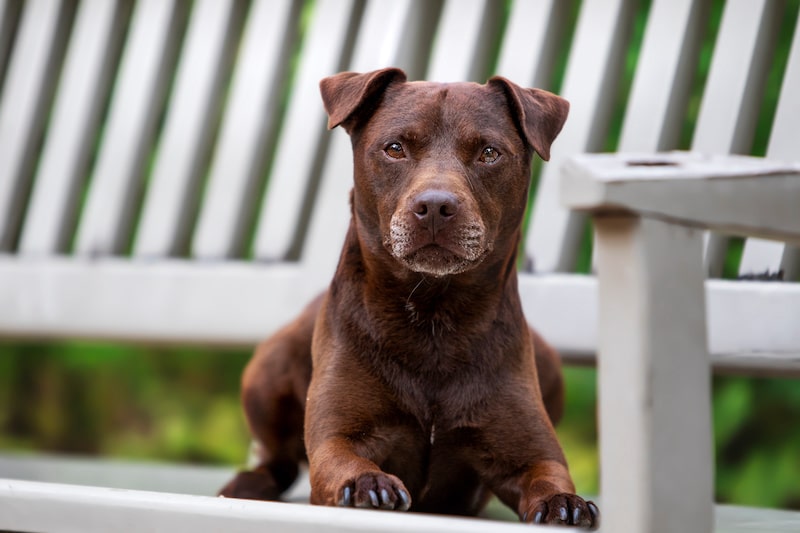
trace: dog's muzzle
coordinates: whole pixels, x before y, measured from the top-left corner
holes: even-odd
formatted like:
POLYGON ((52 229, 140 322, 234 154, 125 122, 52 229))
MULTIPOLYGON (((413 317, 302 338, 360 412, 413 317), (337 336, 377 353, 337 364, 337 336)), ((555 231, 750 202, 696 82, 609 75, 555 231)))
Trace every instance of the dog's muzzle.
POLYGON ((386 247, 395 258, 411 270, 440 277, 463 272, 479 264, 492 247, 486 240, 486 229, 481 219, 452 192, 438 189, 428 189, 413 196, 393 214, 390 224, 390 230, 384 241, 386 247))

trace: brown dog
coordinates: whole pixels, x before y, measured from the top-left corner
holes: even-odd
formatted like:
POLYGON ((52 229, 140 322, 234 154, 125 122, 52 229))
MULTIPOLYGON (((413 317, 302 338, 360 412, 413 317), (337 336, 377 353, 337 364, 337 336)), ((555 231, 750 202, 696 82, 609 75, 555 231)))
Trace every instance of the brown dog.
POLYGON ((309 460, 312 503, 318 504, 459 514, 478 514, 492 492, 517 512, 523 521, 597 527, 598 507, 574 494, 574 487, 553 428, 562 411, 563 393, 558 354, 526 325, 518 296, 516 262, 534 152, 548 160, 550 146, 568 116, 568 102, 546 91, 522 88, 502 78, 492 78, 487 84, 407 82, 402 70, 386 69, 365 74, 343 73, 322 80, 321 91, 331 128, 341 125, 352 137, 355 183, 352 195, 352 218, 338 267, 328 292, 316 300, 295 321, 259 346, 244 375, 242 397, 251 430, 261 447, 261 464, 253 471, 241 473, 221 491, 226 496, 274 500, 295 481, 300 461, 309 460))

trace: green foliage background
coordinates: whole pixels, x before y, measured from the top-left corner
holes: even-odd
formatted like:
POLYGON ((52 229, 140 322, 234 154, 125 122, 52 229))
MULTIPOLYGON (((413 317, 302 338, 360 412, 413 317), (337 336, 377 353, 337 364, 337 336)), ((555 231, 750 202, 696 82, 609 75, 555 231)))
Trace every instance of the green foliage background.
MULTIPOLYGON (((0 451, 37 451, 239 466, 246 460, 249 438, 238 400, 239 376, 250 354, 246 351, 203 348, 159 348, 84 342, 35 343, 0 340, 0 451)), ((800 384, 797 380, 715 376, 714 381, 714 428, 716 440, 716 495, 717 501, 758 506, 800 507, 800 384)), ((574 367, 565 369, 567 381, 567 412, 558 430, 580 493, 591 494, 598 492, 598 471, 595 369, 574 367)), ((771 119, 780 83, 800 2, 789 0, 778 38, 778 50, 767 86, 767 104, 761 111, 752 153, 760 156, 765 151, 771 119)), ((626 69, 606 148, 614 150, 624 115, 624 104, 638 55, 649 1, 640 1, 626 69)), ((724 1, 711 0, 711 31, 698 62, 698 86, 692 96, 682 148, 691 146, 691 124, 696 116, 715 35, 724 1)), ((587 228, 585 244, 577 270, 589 272, 591 259, 591 231, 587 228)), ((726 271, 728 278, 737 272, 741 241, 733 245, 726 271)), ((564 59, 554 77, 552 90, 560 88, 568 49, 564 49, 564 59)), ((574 1, 575 14, 581 2, 574 1)))

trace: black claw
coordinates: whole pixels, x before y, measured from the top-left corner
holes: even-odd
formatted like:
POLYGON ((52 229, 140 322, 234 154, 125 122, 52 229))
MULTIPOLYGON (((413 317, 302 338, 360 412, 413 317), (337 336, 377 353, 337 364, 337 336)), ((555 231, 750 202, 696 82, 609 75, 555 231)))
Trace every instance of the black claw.
POLYGON ((581 514, 581 510, 579 507, 575 507, 573 511, 572 518, 572 524, 574 525, 578 525, 580 520, 581 514))
POLYGON ((544 520, 544 515, 543 511, 537 511, 532 522, 538 524, 542 524, 544 520))
POLYGON ((372 504, 373 507, 377 508, 380 506, 380 502, 379 502, 377 493, 374 490, 370 490, 369 493, 370 500, 372 504))
POLYGON ((597 506, 591 501, 587 501, 587 505, 591 514, 592 514, 593 518, 597 518, 599 515, 599 510, 597 506))
POLYGON ((410 498, 408 494, 407 494, 405 490, 400 490, 399 489, 398 494, 402 502, 402 504, 399 508, 399 509, 404 511, 409 509, 410 505, 410 498))
POLYGON ((566 506, 560 508, 559 513, 559 518, 562 523, 567 523, 568 519, 568 512, 566 506))
POLYGON ((525 522, 527 521, 528 512, 527 511, 523 513, 522 517, 522 521, 525 522))
POLYGON ((391 505, 391 501, 390 500, 388 491, 386 489, 382 489, 380 493, 380 497, 381 503, 382 505, 387 506, 391 505))
POLYGON ((349 486, 344 488, 342 500, 341 498, 340 502, 340 506, 347 506, 347 507, 351 506, 352 502, 352 492, 350 487, 349 486))

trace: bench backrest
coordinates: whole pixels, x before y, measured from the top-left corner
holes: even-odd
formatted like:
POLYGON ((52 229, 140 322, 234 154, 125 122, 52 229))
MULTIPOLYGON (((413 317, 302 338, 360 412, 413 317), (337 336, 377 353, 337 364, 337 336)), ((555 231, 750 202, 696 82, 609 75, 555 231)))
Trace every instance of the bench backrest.
MULTIPOLYGON (((504 75, 521 84, 555 90, 571 101, 571 115, 548 164, 536 165, 537 193, 524 249, 538 272, 573 271, 586 234, 586 221, 558 203, 558 165, 570 153, 617 150, 649 152, 684 147, 713 153, 751 153, 757 125, 770 131, 766 155, 780 159, 798 159, 796 122, 800 117, 800 31, 795 31, 787 57, 776 54, 778 37, 794 31, 798 4, 763 0, 654 0, 649 5, 629 0, 516 0, 508 3, 489 0, 319 0, 310 3, 297 0, 79 0, 0 0, 0 253, 4 262, 66 256, 80 260, 115 257, 148 263, 173 258, 206 265, 231 260, 282 265, 288 262, 313 273, 315 291, 332 272, 349 216, 347 201, 351 180, 349 141, 343 131, 327 132, 316 83, 324 76, 343 70, 363 71, 395 64, 415 78, 483 81, 492 74, 504 75), (697 63, 710 54, 706 79, 697 63)), ((798 277, 800 255, 795 248, 750 239, 741 265, 744 270, 784 269, 787 276, 798 277)), ((727 247, 723 238, 711 238, 708 256, 709 272, 719 275, 727 247)))

